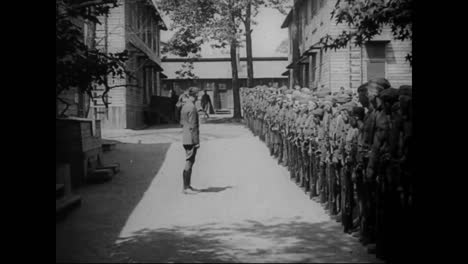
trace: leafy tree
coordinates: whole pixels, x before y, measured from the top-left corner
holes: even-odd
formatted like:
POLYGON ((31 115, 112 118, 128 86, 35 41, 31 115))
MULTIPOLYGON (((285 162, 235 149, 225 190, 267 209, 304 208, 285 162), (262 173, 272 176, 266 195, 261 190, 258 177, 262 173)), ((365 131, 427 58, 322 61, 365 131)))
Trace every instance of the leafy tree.
POLYGON ((276 49, 276 51, 281 53, 288 54, 289 48, 289 38, 284 39, 281 43, 280 43, 276 49))
POLYGON ((83 28, 85 24, 89 25, 92 30, 96 24, 100 24, 99 17, 109 14, 111 8, 118 7, 117 0, 103 0, 89 1, 67 0, 56 0, 56 105, 60 102, 66 105, 64 110, 58 115, 63 116, 69 107, 69 103, 61 97, 63 91, 73 88, 78 88, 79 93, 87 94, 89 98, 93 98, 92 91, 104 86, 104 91, 102 95, 102 100, 106 107, 108 106, 107 97, 107 93, 113 88, 118 86, 109 86, 107 81, 109 77, 120 78, 126 77, 125 62, 127 59, 127 52, 115 53, 106 53, 95 48, 94 35, 91 34, 91 41, 85 43, 83 28))
POLYGON ((239 94, 238 67, 236 59, 237 55, 237 48, 242 46, 244 34, 245 35, 247 59, 248 86, 253 86, 253 69, 251 27, 255 22, 252 18, 256 16, 261 6, 269 6, 279 8, 289 1, 283 0, 268 1, 262 0, 178 0, 160 0, 158 6, 169 15, 173 22, 172 29, 176 30, 175 34, 168 42, 165 52, 169 51, 177 55, 184 57, 199 53, 203 43, 213 43, 212 47, 224 49, 228 46, 231 59, 232 79, 234 106, 234 118, 240 118, 240 103, 239 94))
POLYGON ((241 11, 239 1, 229 0, 160 0, 158 6, 169 15, 173 23, 171 28, 177 31, 169 41, 164 51, 169 51, 177 55, 184 57, 194 56, 200 52, 202 43, 212 42, 214 47, 219 48, 224 48, 230 45, 230 50, 232 73, 232 80, 234 103, 234 118, 241 118, 240 107, 238 77, 236 55, 236 49, 239 45, 240 41, 240 21, 239 16, 241 11))
MULTIPOLYGON (((351 42, 358 46, 362 45, 367 41, 380 34, 385 26, 390 26, 394 39, 404 41, 413 39, 412 28, 412 21, 414 2, 413 0, 338 0, 331 15, 331 19, 335 18, 335 21, 339 24, 347 23, 351 28, 334 37, 329 35, 324 36, 321 41, 325 48, 330 48, 337 49, 345 47, 351 42)), ((406 58, 412 64, 412 53, 409 53, 406 58)))

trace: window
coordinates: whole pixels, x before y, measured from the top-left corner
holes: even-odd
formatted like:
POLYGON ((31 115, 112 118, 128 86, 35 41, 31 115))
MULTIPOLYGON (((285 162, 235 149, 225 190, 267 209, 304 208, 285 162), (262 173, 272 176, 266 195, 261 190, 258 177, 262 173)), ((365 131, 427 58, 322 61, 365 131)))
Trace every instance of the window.
POLYGON ((152 23, 152 39, 151 37, 152 45, 152 50, 158 55, 156 42, 157 36, 157 28, 156 24, 152 23))
POLYGON ((317 13, 318 5, 318 1, 320 0, 312 0, 309 2, 313 2, 311 4, 312 11, 311 9, 312 17, 317 13))
POLYGON ((304 68, 303 75, 303 82, 302 87, 309 87, 309 72, 310 66, 309 68, 309 63, 307 63, 303 65, 303 70, 304 68))
POLYGON ((325 5, 325 1, 327 0, 320 0, 320 8, 321 8, 325 5))
POLYGON ((145 33, 146 31, 146 40, 145 44, 151 48, 151 37, 152 33, 151 31, 152 27, 151 23, 152 23, 151 17, 149 13, 150 12, 146 12, 147 17, 146 20, 147 23, 146 24, 145 33))
POLYGON ((310 88, 315 88, 316 80, 317 77, 316 76, 317 63, 316 62, 317 53, 312 53, 311 58, 311 64, 310 69, 311 67, 311 83, 310 88))
POLYGON ((386 42, 370 42, 366 44, 367 59, 368 57, 367 65, 366 70, 367 68, 367 80, 375 78, 385 78, 386 76, 385 72, 386 64, 386 58, 385 54, 386 48, 386 42))
POLYGON ((135 14, 136 24, 136 28, 137 36, 140 37, 141 37, 141 20, 140 9, 138 5, 135 5, 135 14))
POLYGON ((318 82, 321 82, 322 71, 323 59, 323 49, 320 49, 319 59, 319 63, 318 68, 319 68, 318 79, 317 85, 318 87, 318 82))

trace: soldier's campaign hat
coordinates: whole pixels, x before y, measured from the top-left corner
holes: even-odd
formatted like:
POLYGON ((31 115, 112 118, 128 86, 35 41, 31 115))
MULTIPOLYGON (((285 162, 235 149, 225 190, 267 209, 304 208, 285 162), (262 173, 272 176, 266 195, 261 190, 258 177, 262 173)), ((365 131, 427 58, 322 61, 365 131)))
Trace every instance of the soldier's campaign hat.
POLYGON ((305 87, 301 89, 301 92, 306 93, 306 92, 310 92, 310 89, 306 87, 305 87))
POLYGON ((325 97, 330 95, 331 93, 331 91, 329 90, 319 90, 314 93, 318 98, 325 98, 325 97))
POLYGON ((379 97, 380 99, 386 102, 393 103, 397 101, 398 101, 399 95, 399 90, 394 88, 390 88, 383 90, 379 93, 379 97))
POLYGON ((383 86, 375 82, 369 82, 367 86, 368 95, 373 96, 378 96, 379 93, 383 90, 384 90, 383 86))
POLYGON ((286 89, 284 93, 287 94, 292 94, 294 90, 290 89, 287 89, 287 91, 286 89))
POLYGON ((365 109, 363 107, 357 106, 355 108, 354 106, 351 114, 359 119, 363 119, 365 115, 365 109))
POLYGON ((376 78, 369 80, 369 83, 375 83, 382 87, 383 89, 387 89, 391 87, 391 85, 389 81, 387 79, 383 78, 376 78))
POLYGON ((317 108, 317 104, 312 100, 309 100, 308 103, 308 107, 310 107, 312 109, 316 109, 317 108))
POLYGON ((332 107, 333 106, 333 102, 332 104, 331 100, 324 100, 322 104, 324 108, 325 107, 327 106, 332 107))
POLYGON ((317 117, 322 117, 324 113, 323 109, 319 108, 315 109, 312 111, 312 113, 313 115, 317 117))
POLYGON ((292 94, 294 98, 295 95, 296 96, 300 96, 301 94, 301 92, 296 90, 295 91, 294 90, 292 94))
POLYGON ((401 86, 400 86, 398 90, 399 90, 399 95, 413 96, 412 95, 412 86, 408 85, 403 85, 401 86))
POLYGON ((357 107, 357 104, 354 102, 348 102, 346 103, 341 105, 338 109, 340 111, 345 110, 343 111, 347 111, 350 114, 352 114, 354 107, 357 107))
POLYGON ((366 93, 368 89, 368 82, 367 82, 363 84, 362 84, 357 88, 357 92, 360 93, 366 93))
POLYGON ((347 94, 340 94, 335 97, 336 98, 336 102, 340 104, 343 104, 351 101, 352 97, 347 94))
POLYGON ((304 97, 300 97, 302 98, 299 98, 299 103, 302 105, 307 105, 308 103, 308 98, 304 97))

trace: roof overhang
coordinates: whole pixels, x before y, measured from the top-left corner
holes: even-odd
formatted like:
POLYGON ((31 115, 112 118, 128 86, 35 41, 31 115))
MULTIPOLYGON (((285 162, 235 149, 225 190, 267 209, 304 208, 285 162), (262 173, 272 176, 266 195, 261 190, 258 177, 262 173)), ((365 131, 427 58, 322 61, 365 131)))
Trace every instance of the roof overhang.
POLYGON ((283 22, 281 26, 281 28, 285 28, 289 27, 289 25, 293 15, 293 9, 292 7, 290 11, 283 22))
POLYGON ((290 69, 294 68, 295 64, 295 62, 292 62, 285 67, 288 69, 290 69))
POLYGON ((318 53, 323 47, 324 46, 320 43, 316 43, 316 44, 310 46, 309 49, 308 49, 302 54, 305 55, 309 55, 313 53, 318 53))
POLYGON ((167 29, 167 27, 164 21, 161 16, 161 13, 157 7, 155 1, 151 0, 146 0, 146 4, 154 9, 155 14, 158 20, 158 24, 160 27, 160 29, 166 31, 167 29))
POLYGON ((280 75, 284 76, 289 76, 289 70, 287 70, 280 75))

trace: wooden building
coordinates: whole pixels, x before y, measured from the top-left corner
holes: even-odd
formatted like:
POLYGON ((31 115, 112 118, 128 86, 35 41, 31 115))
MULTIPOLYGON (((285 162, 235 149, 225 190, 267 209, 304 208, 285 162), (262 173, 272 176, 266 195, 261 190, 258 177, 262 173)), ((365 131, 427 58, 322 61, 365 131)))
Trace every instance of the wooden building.
POLYGON ((284 21, 281 28, 288 28, 290 43, 287 70, 284 74, 288 76, 290 88, 295 84, 314 89, 324 89, 333 91, 338 91, 341 87, 355 89, 361 84, 375 77, 383 77, 388 79, 393 87, 412 84, 412 69, 405 57, 412 49, 412 42, 393 40, 390 28, 384 28, 382 33, 361 47, 349 45, 345 48, 325 51, 319 44, 319 39, 327 34, 335 36, 348 29, 347 24, 338 24, 330 17, 337 0, 294 0, 294 5, 284 21))
MULTIPOLYGON (((168 30, 153 0, 119 0, 119 6, 112 9, 109 15, 100 19, 102 24, 96 26, 96 47, 110 53, 121 52, 125 50, 129 51, 129 59, 126 66, 133 76, 128 76, 124 79, 115 79, 109 76, 109 86, 116 86, 108 94, 109 107, 105 108, 100 98, 94 100, 89 117, 101 120, 102 128, 137 128, 145 126, 145 112, 150 102, 151 96, 161 94, 160 73, 164 70, 161 66, 160 49, 160 30, 168 30)), ((103 91, 97 91, 97 95, 103 91)))
MULTIPOLYGON (((164 79, 162 86, 162 96, 169 96, 169 92, 172 88, 178 95, 191 86, 195 86, 202 90, 206 90, 212 100, 215 109, 233 109, 232 77, 231 68, 231 62, 229 57, 202 57, 193 62, 193 73, 199 78, 195 79, 179 79, 176 73, 182 66, 187 59, 181 58, 167 58, 163 59, 163 65, 167 78, 164 79)), ((254 79, 254 85, 267 85, 279 87, 287 84, 287 77, 281 75, 287 65, 287 57, 253 57, 254 79)), ((247 81, 246 58, 240 58, 239 77, 240 87, 247 87, 247 81)))

